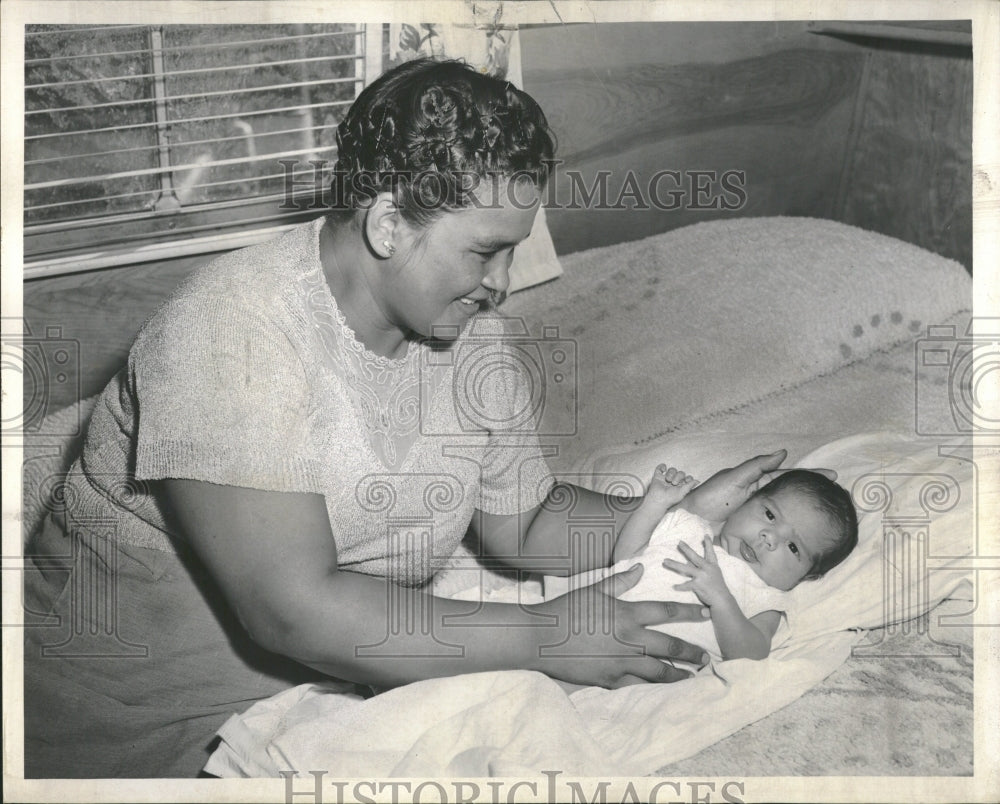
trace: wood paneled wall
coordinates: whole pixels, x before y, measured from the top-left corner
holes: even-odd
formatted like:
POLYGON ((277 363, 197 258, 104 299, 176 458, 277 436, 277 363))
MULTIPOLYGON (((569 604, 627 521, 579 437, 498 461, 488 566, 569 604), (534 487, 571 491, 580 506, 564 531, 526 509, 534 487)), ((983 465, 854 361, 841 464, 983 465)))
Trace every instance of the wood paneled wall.
POLYGON ((876 230, 952 258, 972 270, 972 64, 967 55, 953 49, 935 49, 931 47, 885 47, 872 49, 865 57, 861 103, 853 143, 846 166, 843 198, 833 217, 844 222, 876 230))
POLYGON ((847 41, 809 33, 805 23, 635 23, 534 28, 521 32, 526 88, 539 100, 558 136, 561 164, 556 179, 556 200, 572 201, 571 183, 591 188, 602 170, 610 172, 609 195, 614 202, 630 172, 642 188, 661 170, 744 171, 746 201, 737 209, 697 209, 690 194, 681 209, 551 209, 548 221, 559 253, 641 237, 721 216, 789 215, 831 218, 901 238, 960 261, 971 270, 971 51, 869 39, 847 41))

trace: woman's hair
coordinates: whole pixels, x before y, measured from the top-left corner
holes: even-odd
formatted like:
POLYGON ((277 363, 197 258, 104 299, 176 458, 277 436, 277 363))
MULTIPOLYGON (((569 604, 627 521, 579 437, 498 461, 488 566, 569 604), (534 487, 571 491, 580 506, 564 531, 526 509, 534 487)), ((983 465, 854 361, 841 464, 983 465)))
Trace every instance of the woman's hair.
POLYGON ((800 469, 795 469, 781 474, 765 486, 757 491, 755 495, 770 494, 787 491, 805 496, 825 515, 834 526, 836 537, 824 552, 816 556, 807 578, 818 578, 840 563, 851 553, 858 543, 858 524, 857 515, 849 493, 838 484, 819 473, 800 469))
POLYGON ((402 215, 412 225, 426 224, 444 211, 471 205, 471 192, 483 178, 525 176, 541 188, 551 171, 555 144, 544 115, 536 101, 508 82, 480 73, 461 62, 419 59, 406 62, 382 75, 358 96, 337 131, 338 156, 332 186, 332 215, 347 217, 370 204, 379 192, 392 192, 402 215))

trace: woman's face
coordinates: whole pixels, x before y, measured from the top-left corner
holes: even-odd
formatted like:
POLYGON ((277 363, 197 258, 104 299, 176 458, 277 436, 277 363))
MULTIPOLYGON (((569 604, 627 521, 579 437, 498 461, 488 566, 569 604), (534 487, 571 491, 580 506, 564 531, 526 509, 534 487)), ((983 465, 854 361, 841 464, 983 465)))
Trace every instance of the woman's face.
POLYGON ((529 181, 510 182, 502 180, 495 184, 489 183, 476 193, 479 203, 469 207, 445 212, 424 227, 411 226, 403 220, 397 228, 394 239, 399 255, 388 268, 383 290, 384 313, 400 328, 428 337, 451 340, 457 337, 473 315, 487 306, 491 293, 504 293, 509 285, 509 270, 515 246, 529 236, 540 202, 540 191, 529 181))

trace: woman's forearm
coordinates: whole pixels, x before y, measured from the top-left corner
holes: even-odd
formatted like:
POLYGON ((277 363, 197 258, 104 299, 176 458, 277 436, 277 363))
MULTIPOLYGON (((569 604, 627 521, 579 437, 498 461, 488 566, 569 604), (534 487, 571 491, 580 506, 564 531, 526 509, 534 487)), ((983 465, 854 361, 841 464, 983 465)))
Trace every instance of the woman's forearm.
POLYGON ((613 497, 569 484, 560 483, 555 486, 528 528, 515 561, 507 561, 508 565, 527 570, 535 569, 544 557, 544 570, 545 574, 566 576, 612 564, 615 545, 627 520, 638 505, 640 498, 613 497))
POLYGON ((540 644, 558 644, 557 624, 519 605, 459 601, 434 597, 424 591, 394 585, 385 580, 350 572, 334 571, 308 593, 282 602, 280 618, 271 611, 246 618, 253 637, 264 646, 335 677, 383 687, 396 686, 423 679, 480 671, 512 669, 539 669, 540 644))

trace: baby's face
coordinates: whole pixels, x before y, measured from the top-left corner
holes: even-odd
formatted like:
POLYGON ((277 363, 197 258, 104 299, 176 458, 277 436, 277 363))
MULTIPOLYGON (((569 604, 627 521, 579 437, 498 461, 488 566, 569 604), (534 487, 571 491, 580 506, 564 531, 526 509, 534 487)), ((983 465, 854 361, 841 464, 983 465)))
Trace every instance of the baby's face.
POLYGON ((745 502, 725 523, 720 534, 720 544, 730 555, 743 559, 766 584, 779 589, 788 590, 796 586, 810 572, 816 556, 837 538, 834 526, 826 515, 819 511, 809 499, 792 491, 785 490, 771 495, 758 495, 745 502))

